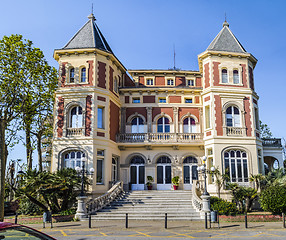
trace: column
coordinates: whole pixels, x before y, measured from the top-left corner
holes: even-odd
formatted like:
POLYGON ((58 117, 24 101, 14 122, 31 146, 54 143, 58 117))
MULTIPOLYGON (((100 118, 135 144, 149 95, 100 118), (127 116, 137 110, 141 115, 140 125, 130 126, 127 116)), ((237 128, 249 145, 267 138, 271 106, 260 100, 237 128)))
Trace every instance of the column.
POLYGON ((146 107, 147 113, 147 132, 150 133, 152 132, 152 107, 146 107))
POLYGON ((173 107, 173 112, 174 126, 174 133, 179 133, 178 118, 178 109, 180 108, 176 107, 173 107))

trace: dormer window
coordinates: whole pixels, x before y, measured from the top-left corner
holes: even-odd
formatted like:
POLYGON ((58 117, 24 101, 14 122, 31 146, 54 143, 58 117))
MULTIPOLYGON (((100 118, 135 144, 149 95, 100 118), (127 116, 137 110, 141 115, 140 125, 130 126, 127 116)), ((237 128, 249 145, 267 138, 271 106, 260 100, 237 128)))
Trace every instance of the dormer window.
POLYGON ((174 84, 174 80, 172 79, 168 79, 167 82, 168 87, 169 86, 173 86, 174 84))
POLYGON ((233 83, 235 84, 239 84, 239 74, 238 70, 233 70, 233 83))
POLYGON ((75 73, 74 75, 75 71, 75 69, 73 68, 71 68, 69 72, 69 81, 70 83, 74 83, 75 79, 74 76, 75 78, 75 73))
POLYGON ((153 79, 147 79, 146 84, 147 85, 153 85, 153 79))
POLYGON ((222 69, 222 83, 228 83, 228 73, 227 69, 222 69))
POLYGON ((81 77, 80 81, 83 83, 86 82, 86 68, 82 68, 81 71, 81 77))
POLYGON ((194 86, 194 80, 192 79, 188 79, 187 82, 187 86, 194 86))

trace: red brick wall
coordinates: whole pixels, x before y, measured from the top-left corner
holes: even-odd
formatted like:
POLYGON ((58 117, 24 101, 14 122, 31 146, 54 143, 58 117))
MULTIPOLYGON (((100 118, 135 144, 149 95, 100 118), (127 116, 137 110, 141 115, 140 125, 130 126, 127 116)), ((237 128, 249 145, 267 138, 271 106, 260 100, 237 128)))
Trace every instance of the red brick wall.
POLYGON ((200 101, 199 96, 195 96, 195 103, 200 103, 200 101))
POLYGON ((93 71, 94 65, 93 67, 94 62, 95 61, 91 60, 86 62, 89 64, 88 73, 88 85, 91 86, 93 85, 93 71))
POLYGON ((223 125, 222 112, 221 99, 219 95, 214 95, 215 114, 216 120, 216 128, 217 134, 218 136, 222 136, 223 134, 223 125))
POLYGON ((113 75, 114 71, 112 67, 109 67, 109 89, 112 93, 113 91, 113 75))
POLYGON ((204 70, 205 84, 205 88, 208 88, 210 85, 210 78, 209 74, 210 76, 209 71, 209 63, 208 63, 204 65, 204 70))
POLYGON ((249 98, 245 97, 244 100, 244 104, 245 116, 245 120, 246 132, 247 136, 251 136, 252 134, 251 135, 252 130, 251 125, 251 120, 250 107, 250 103, 249 98))
POLYGON ((97 132, 97 136, 104 137, 105 137, 105 133, 101 132, 97 132))
POLYGON ((173 109, 171 108, 163 108, 155 107, 157 108, 153 108, 152 114, 152 118, 154 122, 154 117, 162 112, 163 112, 171 117, 171 118, 173 122, 173 109))
POLYGON ((124 74, 124 86, 135 86, 135 84, 131 78, 128 76, 130 75, 124 74))
POLYGON ((243 87, 247 88, 248 85, 247 82, 246 67, 246 65, 245 64, 241 64, 242 70, 242 81, 243 87))
POLYGON ((85 124, 85 136, 90 136, 91 130, 91 110, 92 110, 91 106, 92 102, 91 103, 92 96, 90 95, 89 94, 86 98, 86 107, 85 124))
POLYGON ((185 86, 186 84, 185 77, 176 77, 175 80, 175 85, 178 86, 185 86))
POLYGON ((182 117, 188 113, 189 113, 197 117, 197 118, 200 122, 199 112, 199 108, 189 108, 182 107, 178 109, 180 110, 179 111, 178 113, 179 117, 179 121, 180 121, 182 117))
POLYGON ((129 96, 125 96, 125 103, 129 103, 130 97, 129 96))
POLYGON ((251 67, 249 67, 249 77, 250 87, 253 91, 254 89, 254 82, 253 71, 251 67))
POLYGON ((155 103, 155 96, 143 96, 143 103, 155 103))
POLYGON ((99 96, 98 95, 97 100, 101 101, 106 102, 106 98, 101 96, 99 96))
POLYGON ((64 99, 61 97, 59 97, 58 100, 58 112, 57 121, 58 119, 57 124, 57 137, 62 137, 63 135, 64 118, 64 99))
POLYGON ((210 100, 210 96, 209 96, 205 98, 204 97, 204 102, 206 102, 210 100))
POLYGON ((102 62, 99 62, 98 60, 98 87, 104 88, 105 90, 106 86, 106 64, 102 62))
POLYGON ((214 82, 214 86, 218 86, 219 84, 219 69, 218 67, 220 63, 218 62, 213 62, 213 72, 214 82))
POLYGON ((116 140, 116 135, 119 131, 119 108, 116 104, 111 101, 110 102, 110 120, 109 118, 110 124, 110 139, 115 142, 116 140))
POLYGON ((144 76, 139 76, 139 85, 145 85, 144 76))
POLYGON ((209 132, 206 132, 206 136, 210 136, 211 135, 211 131, 207 131, 209 132))
POLYGON ((155 79, 155 85, 158 86, 165 86, 165 77, 163 76, 156 76, 155 79))
POLYGON ((126 122, 128 118, 136 112, 139 114, 143 115, 145 118, 146 120, 147 118, 146 108, 144 107, 135 107, 131 108, 126 108, 126 122))
POLYGON ((169 96, 169 102, 172 103, 181 103, 181 96, 169 96))
POLYGON ((200 87, 202 86, 201 81, 201 77, 197 77, 196 80, 195 86, 200 87))
POLYGON ((60 87, 64 87, 66 82, 66 66, 67 62, 63 62, 61 66, 61 70, 60 83, 60 87))

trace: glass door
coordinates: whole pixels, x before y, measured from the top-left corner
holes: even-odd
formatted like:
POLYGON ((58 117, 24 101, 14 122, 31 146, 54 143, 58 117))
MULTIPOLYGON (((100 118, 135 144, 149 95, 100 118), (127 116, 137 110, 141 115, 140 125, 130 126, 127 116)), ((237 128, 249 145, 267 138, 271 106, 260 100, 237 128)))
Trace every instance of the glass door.
POLYGON ((163 164, 161 165, 157 165, 157 189, 160 190, 171 190, 171 165, 167 165, 163 164))
POLYGON ((131 190, 144 190, 145 180, 145 166, 143 165, 131 165, 130 168, 130 174, 131 190))

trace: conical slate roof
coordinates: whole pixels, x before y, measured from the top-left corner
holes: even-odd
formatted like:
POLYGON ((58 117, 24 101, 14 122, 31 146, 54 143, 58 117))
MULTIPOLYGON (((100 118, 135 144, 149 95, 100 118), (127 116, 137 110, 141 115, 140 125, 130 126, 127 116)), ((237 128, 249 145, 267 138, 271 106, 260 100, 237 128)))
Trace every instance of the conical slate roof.
POLYGON ((220 51, 235 52, 242 53, 246 53, 246 51, 239 41, 238 40, 234 35, 229 28, 229 24, 225 21, 223 25, 223 28, 211 43, 207 49, 207 50, 220 51))
POLYGON ((113 53, 111 49, 106 40, 99 29, 96 23, 95 24, 95 19, 93 14, 92 14, 88 16, 89 20, 88 21, 72 38, 63 48, 64 49, 72 49, 91 48, 95 48, 106 51, 112 53, 113 53))

